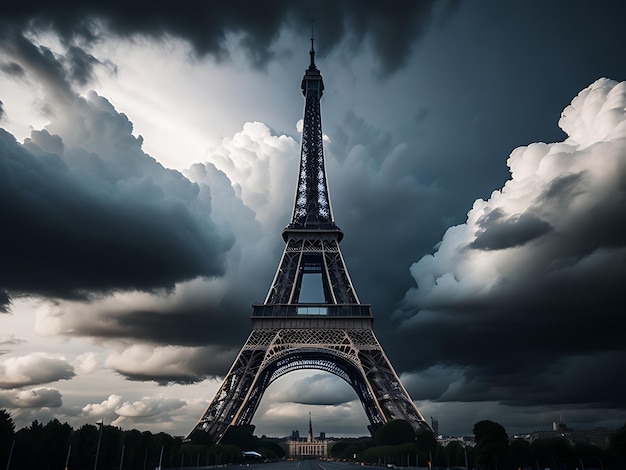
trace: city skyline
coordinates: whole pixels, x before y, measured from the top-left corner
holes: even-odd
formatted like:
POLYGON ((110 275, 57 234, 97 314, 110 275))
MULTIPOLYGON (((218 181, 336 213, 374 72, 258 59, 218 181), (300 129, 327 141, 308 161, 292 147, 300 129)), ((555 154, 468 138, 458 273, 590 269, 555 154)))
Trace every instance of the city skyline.
MULTIPOLYGON (((375 334, 425 418, 435 417, 443 434, 468 435, 474 422, 487 418, 501 423, 511 433, 548 429, 560 414, 573 428, 621 427, 626 420, 623 371, 626 355, 621 339, 620 287, 626 276, 624 222, 626 67, 619 58, 624 7, 618 2, 572 2, 565 8, 555 2, 438 2, 320 3, 321 11, 279 2, 272 8, 245 2, 186 12, 153 8, 71 4, 56 11, 34 3, 0 13, 0 172, 3 261, 0 276, 0 360, 0 407, 10 411, 18 427, 56 417, 73 425, 102 420, 119 426, 185 435, 205 409, 250 330, 251 305, 264 298, 284 247, 280 232, 289 221, 296 184, 303 102, 299 87, 308 58, 311 16, 315 16, 316 62, 327 85, 321 106, 329 190, 336 222, 345 235, 341 248, 361 302, 372 304, 375 334)), ((285 435, 312 406, 319 426, 336 437, 366 435, 367 420, 354 391, 337 377, 313 371, 292 373, 269 388, 253 421, 259 434, 285 435)))

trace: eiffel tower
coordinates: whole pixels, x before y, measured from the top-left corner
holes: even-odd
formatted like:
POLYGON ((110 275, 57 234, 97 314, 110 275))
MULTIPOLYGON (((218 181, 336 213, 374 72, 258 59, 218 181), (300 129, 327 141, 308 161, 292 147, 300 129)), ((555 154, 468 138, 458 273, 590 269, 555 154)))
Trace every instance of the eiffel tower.
POLYGON ((405 390, 372 330, 373 318, 370 305, 360 303, 338 247, 344 233, 333 221, 325 171, 320 106, 324 86, 321 74, 315 63, 314 39, 311 38, 310 64, 304 75, 301 86, 305 101, 300 162, 294 207, 291 222, 281 233, 286 245, 279 265, 264 303, 253 305, 252 331, 214 398, 193 429, 207 431, 217 443, 230 426, 249 425, 265 391, 271 383, 290 372, 305 369, 316 369, 334 374, 351 385, 361 402, 370 424, 368 428, 371 433, 391 419, 407 420, 416 431, 432 431, 405 390), (317 292, 316 299, 307 298, 317 292))

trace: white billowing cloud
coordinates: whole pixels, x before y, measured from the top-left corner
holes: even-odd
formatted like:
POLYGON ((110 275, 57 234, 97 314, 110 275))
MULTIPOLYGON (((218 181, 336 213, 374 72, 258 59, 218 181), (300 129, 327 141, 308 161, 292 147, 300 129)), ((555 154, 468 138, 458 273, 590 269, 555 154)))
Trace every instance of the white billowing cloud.
POLYGON ((75 371, 77 375, 87 375, 91 374, 97 370, 99 366, 98 360, 96 354, 92 352, 86 352, 79 355, 72 363, 74 367, 75 371))
POLYGON ((209 152, 208 160, 227 175, 243 203, 254 211, 257 219, 264 225, 275 226, 277 216, 283 226, 288 223, 284 216, 291 207, 285 208, 285 201, 291 201, 295 192, 295 186, 284 182, 295 182, 299 157, 299 147, 297 142, 285 135, 275 136, 265 124, 258 122, 249 122, 244 124, 243 129, 232 137, 224 139, 221 144, 209 152))
POLYGON ((563 112, 559 124, 569 137, 562 142, 549 144, 537 143, 515 149, 507 161, 512 176, 502 189, 494 192, 488 200, 477 200, 468 214, 467 223, 448 229, 434 254, 425 256, 411 267, 410 271, 418 286, 406 294, 406 304, 421 309, 417 317, 427 322, 429 310, 443 310, 503 296, 529 285, 541 290, 541 282, 567 282, 569 278, 593 281, 600 271, 624 274, 623 260, 626 256, 626 244, 622 235, 626 219, 623 208, 626 202, 626 82, 619 83, 606 79, 600 79, 581 92, 563 112))
POLYGON ((181 399, 173 398, 161 394, 155 397, 143 397, 139 400, 132 402, 124 402, 116 411, 117 414, 123 417, 136 418, 141 418, 152 417, 159 414, 172 411, 180 408, 186 405, 186 401, 181 399))
POLYGON ((62 395, 57 389, 51 388, 32 388, 34 389, 18 390, 0 391, 0 408, 30 408, 51 407, 56 408, 62 406, 62 395))
POLYGON ((119 352, 113 352, 107 357, 105 365, 132 379, 143 380, 153 380, 163 384, 174 382, 179 383, 185 383, 196 382, 206 377, 206 370, 214 367, 216 362, 223 366, 226 364, 230 365, 232 358, 230 354, 225 354, 213 347, 152 346, 145 344, 135 344, 119 352))
POLYGON ((76 375, 74 369, 64 358, 51 357, 43 353, 32 353, 25 356, 9 357, 0 362, 0 388, 8 389, 53 382, 60 380, 70 379, 76 375))
POLYGON ((562 113, 559 125, 569 136, 569 140, 577 144, 581 149, 598 142, 613 141, 624 137, 626 130, 626 120, 624 119, 626 102, 625 83, 617 83, 608 79, 600 79, 586 89, 582 91, 562 113))
MULTIPOLYGON (((152 397, 146 396, 134 401, 125 401, 120 395, 112 394, 106 399, 99 403, 85 405, 82 409, 81 416, 86 419, 97 420, 103 419, 105 423, 129 429, 135 429, 139 427, 144 427, 147 423, 153 430, 157 421, 157 428, 164 431, 175 429, 180 426, 185 420, 189 420, 189 414, 193 415, 194 419, 202 413, 196 402, 191 402, 183 399, 170 397, 164 394, 160 394, 152 397)), ((187 427, 191 428, 192 423, 188 423, 187 427)), ((207 406, 203 402, 202 407, 207 406)))
POLYGON ((115 410, 121 406, 123 402, 123 399, 120 395, 112 394, 107 399, 95 404, 88 404, 83 407, 81 413, 86 418, 100 419, 109 418, 107 421, 112 421, 116 415, 115 410))

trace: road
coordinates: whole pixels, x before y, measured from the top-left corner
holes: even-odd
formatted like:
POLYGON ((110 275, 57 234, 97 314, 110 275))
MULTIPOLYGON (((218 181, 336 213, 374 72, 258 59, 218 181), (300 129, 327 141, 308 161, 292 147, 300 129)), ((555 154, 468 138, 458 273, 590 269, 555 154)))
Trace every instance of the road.
MULTIPOLYGON (((357 463, 338 462, 322 460, 286 460, 286 461, 252 464, 235 464, 224 467, 220 466, 202 467, 185 467, 181 470, 194 470, 205 469, 218 470, 222 469, 227 470, 367 470, 371 470, 375 467, 363 466, 357 463)), ((380 470, 382 467, 376 467, 380 470)), ((164 468, 163 470, 169 470, 164 468)))
MULTIPOLYGON (((258 464, 252 464, 244 470, 361 470, 373 467, 362 467, 357 463, 351 463, 320 460, 288 460, 286 461, 258 464)), ((236 470, 234 467, 232 470, 236 470)))

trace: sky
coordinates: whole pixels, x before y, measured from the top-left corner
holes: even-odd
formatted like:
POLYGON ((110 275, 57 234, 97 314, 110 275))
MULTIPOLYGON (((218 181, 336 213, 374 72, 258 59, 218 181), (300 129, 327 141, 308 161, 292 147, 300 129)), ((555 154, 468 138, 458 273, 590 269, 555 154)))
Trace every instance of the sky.
MULTIPOLYGON (((4 6, 0 18, 0 408, 10 412, 17 428, 56 418, 77 427, 100 420, 122 428, 185 435, 202 415, 250 332, 252 305, 265 299, 284 247, 280 230, 290 222, 297 176, 303 101, 299 84, 308 64, 312 21, 315 34, 316 62, 325 80, 322 114, 327 174, 335 221, 345 235, 340 247, 360 300, 373 306, 375 334, 424 418, 438 420, 440 434, 471 435, 473 424, 486 418, 502 424, 511 435, 549 429, 559 419, 575 429, 620 428, 626 421, 626 357, 622 297, 626 271, 626 63, 623 59, 626 5, 619 1, 414 1, 223 2, 160 4, 69 0, 56 7, 39 1, 4 6)), ((314 370, 289 373, 268 387, 253 421, 257 435, 282 436, 306 429, 310 411, 315 432, 339 437, 367 435, 365 414, 352 388, 335 376, 314 370)))

